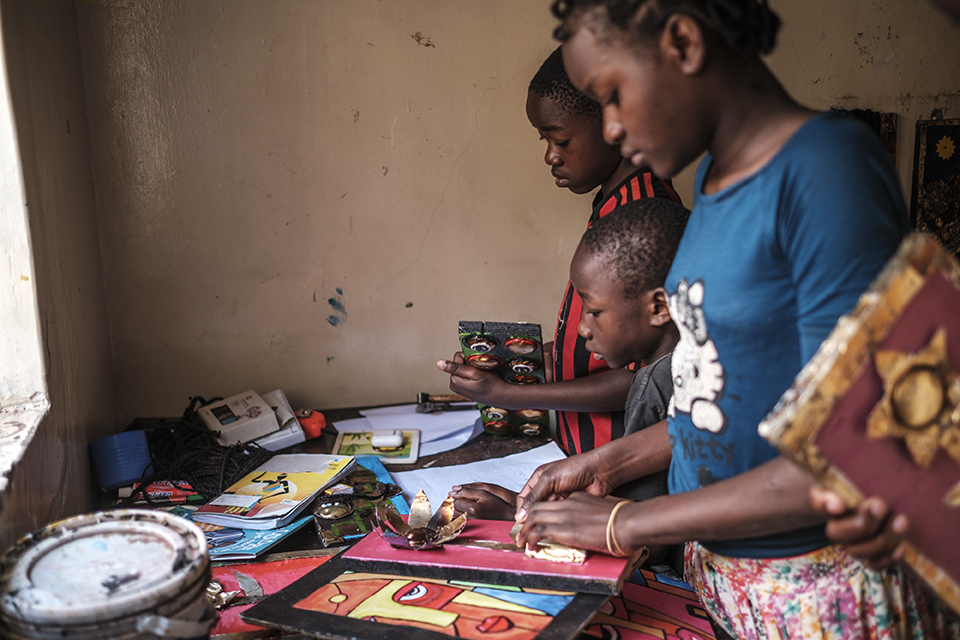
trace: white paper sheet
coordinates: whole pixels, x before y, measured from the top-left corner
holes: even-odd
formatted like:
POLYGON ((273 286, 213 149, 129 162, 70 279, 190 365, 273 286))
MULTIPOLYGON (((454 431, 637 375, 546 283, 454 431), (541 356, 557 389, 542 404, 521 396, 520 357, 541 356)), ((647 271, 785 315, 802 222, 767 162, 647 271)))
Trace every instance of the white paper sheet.
POLYGON ((478 418, 473 425, 451 435, 428 443, 421 443, 420 448, 420 456, 423 457, 451 450, 461 446, 483 431, 483 426, 482 421, 478 418))
POLYGON ((366 418, 358 418, 356 419, 352 419, 337 421, 334 424, 338 432, 374 431, 373 424, 366 418))
POLYGON ((466 464, 443 467, 432 467, 411 471, 390 473, 402 490, 409 503, 421 488, 425 491, 434 509, 439 506, 449 493, 451 486, 477 482, 484 482, 497 484, 513 491, 519 491, 536 468, 543 464, 562 459, 566 456, 555 442, 521 453, 466 464))
POLYGON ((387 407, 360 411, 371 426, 365 427, 350 425, 349 430, 409 430, 416 429, 420 430, 421 452, 423 444, 451 436, 473 425, 480 416, 479 410, 466 410, 432 413, 416 413, 416 404, 387 407))

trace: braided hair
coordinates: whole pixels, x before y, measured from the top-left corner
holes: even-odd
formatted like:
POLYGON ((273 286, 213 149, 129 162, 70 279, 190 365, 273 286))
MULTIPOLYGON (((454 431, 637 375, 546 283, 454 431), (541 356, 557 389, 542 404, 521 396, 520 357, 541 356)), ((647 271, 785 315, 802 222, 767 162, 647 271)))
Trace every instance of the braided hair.
POLYGON ((557 47, 544 62, 532 79, 529 85, 528 92, 532 92, 542 99, 547 98, 553 101, 566 113, 585 116, 590 119, 599 121, 602 117, 602 111, 599 104, 582 93, 571 83, 564 67, 560 47, 557 47))
POLYGON ((775 48, 777 33, 781 24, 779 17, 769 8, 767 0, 554 0, 550 10, 562 23, 554 30, 554 36, 562 42, 571 37, 580 18, 595 9, 603 9, 610 24, 623 32, 651 36, 661 32, 669 17, 676 13, 685 13, 721 36, 732 49, 747 54, 768 54, 775 48))
POLYGON ((689 211, 682 205, 666 198, 642 198, 621 205, 592 224, 583 235, 580 245, 590 255, 600 255, 610 262, 617 279, 621 283, 625 298, 637 298, 645 291, 663 286, 689 217, 689 211))

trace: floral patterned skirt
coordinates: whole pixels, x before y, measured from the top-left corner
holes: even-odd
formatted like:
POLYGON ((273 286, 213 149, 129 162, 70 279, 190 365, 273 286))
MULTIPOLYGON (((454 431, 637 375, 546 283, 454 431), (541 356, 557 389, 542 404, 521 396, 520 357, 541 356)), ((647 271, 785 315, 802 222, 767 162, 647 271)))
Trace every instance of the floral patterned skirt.
POLYGON ((800 556, 771 559, 732 558, 712 553, 697 543, 688 543, 685 552, 686 579, 699 593, 705 607, 722 628, 739 640, 821 639, 828 640, 915 640, 960 638, 960 623, 941 602, 921 588, 914 578, 898 568, 874 572, 846 553, 843 547, 834 545, 800 556))

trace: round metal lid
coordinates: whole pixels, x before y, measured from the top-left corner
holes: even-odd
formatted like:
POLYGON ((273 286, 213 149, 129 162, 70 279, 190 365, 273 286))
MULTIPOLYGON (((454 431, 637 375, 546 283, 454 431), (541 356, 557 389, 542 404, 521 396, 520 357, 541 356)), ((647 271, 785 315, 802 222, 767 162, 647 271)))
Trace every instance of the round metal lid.
POLYGON ((7 551, 0 562, 0 616, 40 624, 69 622, 75 624, 108 620, 152 609, 179 594, 203 575, 209 564, 204 534, 196 525, 182 518, 160 511, 119 509, 83 515, 56 522, 22 539, 7 551))

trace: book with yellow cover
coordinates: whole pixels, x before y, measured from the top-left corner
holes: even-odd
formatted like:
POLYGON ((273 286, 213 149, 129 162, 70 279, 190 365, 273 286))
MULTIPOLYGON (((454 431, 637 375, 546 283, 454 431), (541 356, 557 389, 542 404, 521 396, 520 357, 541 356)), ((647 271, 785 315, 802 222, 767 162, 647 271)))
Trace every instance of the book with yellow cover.
POLYGON ((334 483, 351 471, 355 463, 354 457, 319 454, 285 454, 275 456, 231 486, 221 494, 197 510, 193 517, 196 521, 223 526, 250 529, 271 529, 287 525, 299 515, 324 488, 334 483))

